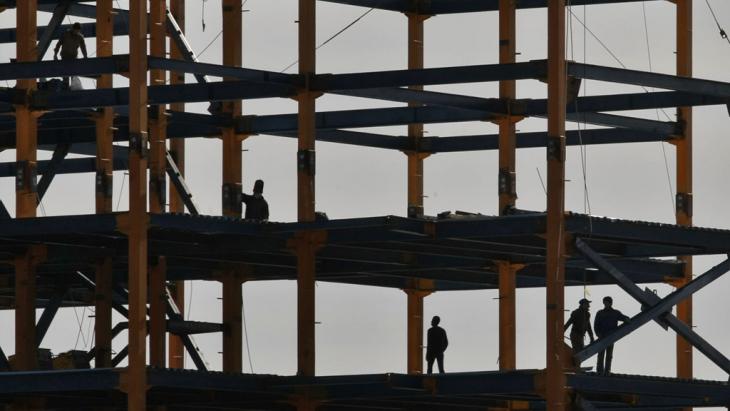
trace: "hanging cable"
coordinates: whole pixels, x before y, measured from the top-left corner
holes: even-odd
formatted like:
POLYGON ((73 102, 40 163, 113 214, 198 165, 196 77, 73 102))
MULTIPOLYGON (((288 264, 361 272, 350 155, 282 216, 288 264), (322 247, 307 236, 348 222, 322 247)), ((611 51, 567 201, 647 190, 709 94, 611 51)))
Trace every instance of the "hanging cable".
MULTIPOLYGON (((672 183, 671 178, 666 150, 663 142, 659 142, 662 152, 664 162, 668 185, 670 204, 673 213, 675 207, 672 183)), ((649 35, 648 22, 645 3, 642 2, 643 19, 645 35, 645 40, 647 52, 649 71, 653 72, 652 58, 649 35)), ((657 120, 660 120, 659 109, 656 109, 657 120)), ((650 91, 655 91, 652 87, 650 91)))
MULTIPOLYGON (((319 50, 322 47, 330 42, 343 33, 374 10, 375 10, 375 7, 372 7, 361 15, 338 31, 316 47, 315 50, 319 50)), ((281 73, 286 72, 290 68, 295 65, 300 61, 298 59, 293 62, 280 71, 281 73)))
POLYGON ((730 45, 730 39, 720 24, 718 19, 712 7, 709 2, 709 0, 705 0, 706 3, 710 11, 719 31, 719 33, 722 39, 725 39, 730 45))
POLYGON ((120 187, 119 196, 116 206, 116 211, 119 211, 119 209, 123 193, 125 183, 127 174, 126 172, 124 173, 123 174, 123 179, 120 187))
MULTIPOLYGON (((199 58, 203 55, 208 48, 222 35, 223 31, 222 28, 218 33, 202 50, 197 56, 199 58)), ((248 1, 249 0, 244 0, 241 6, 241 10, 242 14, 244 12, 243 8, 248 1)), ((204 23, 203 26, 205 27, 204 23)))
POLYGON ((252 362, 252 358, 250 349, 250 345, 248 335, 246 318, 245 309, 245 299, 242 299, 241 309, 242 311, 242 319, 243 329, 245 340, 247 353, 249 361, 249 366, 252 375, 254 372, 252 362))

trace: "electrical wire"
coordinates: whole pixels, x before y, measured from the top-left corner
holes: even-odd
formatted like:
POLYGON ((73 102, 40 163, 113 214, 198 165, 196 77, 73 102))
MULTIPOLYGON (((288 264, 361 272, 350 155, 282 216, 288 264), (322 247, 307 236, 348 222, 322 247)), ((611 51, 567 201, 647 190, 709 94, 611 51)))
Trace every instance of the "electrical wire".
MULTIPOLYGON (((212 44, 222 35, 223 31, 222 28, 218 33, 202 50, 197 56, 199 58, 203 55, 212 44)), ((249 0, 244 0, 241 6, 241 13, 245 12, 244 11, 243 7, 245 6, 248 1, 249 0)), ((203 21, 203 32, 205 28, 205 23, 203 21)), ((204 2, 206 1, 208 0, 204 0, 204 2)))
MULTIPOLYGON (((358 22, 370 13, 376 9, 373 7, 368 10, 359 16, 354 20, 345 26, 316 47, 315 50, 318 50, 339 36, 358 22)), ((285 72, 300 61, 297 59, 280 71, 281 73, 285 72)))
POLYGON ((242 315, 242 322, 245 340, 247 353, 249 361, 249 366, 252 375, 254 371, 252 363, 252 359, 249 340, 248 335, 246 318, 245 311, 245 298, 244 298, 241 305, 242 315))

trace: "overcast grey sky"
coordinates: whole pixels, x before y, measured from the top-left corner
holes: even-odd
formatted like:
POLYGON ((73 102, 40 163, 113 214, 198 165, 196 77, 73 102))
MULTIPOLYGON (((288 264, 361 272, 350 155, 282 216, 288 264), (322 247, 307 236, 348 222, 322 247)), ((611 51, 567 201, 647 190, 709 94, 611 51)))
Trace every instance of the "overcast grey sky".
MULTIPOLYGON (((322 374, 405 372, 406 295, 398 290, 317 283, 317 373, 322 374)), ((587 198, 595 215, 673 223, 674 147, 668 144, 646 143, 612 146, 568 149, 566 209, 585 213, 587 198)), ((674 73, 674 5, 664 0, 619 5, 575 7, 567 55, 577 61, 610 66, 621 66, 578 21, 577 17, 629 68, 643 70, 652 69, 664 73, 674 73)), ((406 214, 406 158, 403 153, 318 142, 317 207, 333 218, 406 214)), ((246 283, 243 288, 250 358, 244 352, 245 368, 260 373, 293 374, 296 369, 296 291, 294 282, 246 283)), ((498 320, 496 291, 440 292, 426 298, 424 318, 439 314, 452 342, 446 355, 447 371, 497 370, 498 320)), ((429 216, 448 209, 493 214, 497 214, 497 152, 438 154, 425 160, 425 211, 429 216)), ((401 69, 406 67, 406 17, 394 12, 374 11, 317 52, 319 73, 401 69)), ((730 229, 730 218, 727 213, 730 142, 728 113, 724 105, 695 109, 695 224, 730 229)), ((497 63, 497 13, 434 16, 426 21, 425 58, 427 67, 497 63)), ((249 0, 244 6, 244 67, 280 71, 296 60, 296 0, 249 0)), ((244 141, 244 190, 249 191, 255 179, 264 178, 273 221, 293 221, 296 217, 296 140, 260 135, 244 141)), ((674 334, 650 323, 616 345, 614 372, 674 375, 674 334)), ((188 140, 187 181, 204 214, 220 214, 220 142, 215 139, 188 140)), ((695 1, 695 77, 730 82, 730 44, 720 38, 705 1, 695 1)), ((544 368, 544 289, 518 291, 518 368, 544 368)), ((730 356, 730 332, 721 319, 730 309, 727 294, 730 278, 722 278, 695 297, 695 330, 730 356)), ((45 198, 40 215, 93 213, 93 175, 57 177, 45 198)), ((44 344, 55 352, 91 346, 91 310, 62 309, 44 344), (84 322, 79 336, 77 319, 84 322)), ((545 197, 538 175, 546 176, 544 149, 518 151, 518 208, 544 211, 545 197)), ((220 31, 220 0, 188 1, 187 17, 188 40, 199 53, 220 31)), ((546 10, 518 11, 518 62, 546 58, 546 10)), ((189 286, 190 319, 220 321, 220 285, 197 281, 189 286)), ((318 1, 318 41, 323 41, 368 10, 318 1)), ((632 316, 640 306, 613 286, 567 289, 566 308, 574 310, 583 294, 597 302, 605 295, 613 295, 617 308, 632 316)), ((426 125, 428 137, 497 132, 490 122, 426 125)), ((393 103, 325 96, 317 101, 318 111, 371 107, 391 107, 393 103)), ((297 109, 293 100, 267 99, 243 103, 246 114, 290 113, 297 109)), ((427 88, 484 97, 496 97, 496 84, 471 84, 427 88)), ((196 336, 212 369, 220 369, 220 335, 196 336)), ((613 85, 593 81, 583 82, 581 93, 600 94, 641 91, 639 87, 613 85)), ((696 377, 725 380, 727 375, 696 353, 696 377)), ((541 98, 547 94, 544 83, 522 80, 518 86, 518 98, 541 98)), ((709 0, 722 24, 730 29, 730 2, 709 0)), ((115 173, 115 199, 125 211, 127 199, 123 173, 115 173)), ((13 213, 13 180, 0 180, 0 196, 13 213)), ((220 37, 202 54, 201 61, 221 62, 220 37)), ((521 131, 543 130, 546 121, 532 118, 517 125, 521 131)), ((719 260, 720 256, 696 259, 695 271, 699 274, 719 260)), ((13 353, 13 333, 2 333, 0 343, 6 352, 13 353)), ((404 136, 406 127, 381 127, 374 131, 404 136)), ((667 120, 664 113, 647 111, 629 114, 667 120)), ((14 23, 13 10, 0 14, 6 28, 14 23)), ((13 47, 0 47, 3 59, 15 56, 13 47)), ((116 52, 126 52, 126 38, 117 38, 116 52)), ((14 161, 14 151, 0 153, 1 161, 14 161)), ((661 296, 669 293, 670 286, 652 285, 661 296)), ((0 314, 8 330, 13 322, 9 312, 0 314)), ((116 350, 124 346, 124 336, 114 341, 116 350)), ((203 113, 205 105, 195 104, 189 109, 203 113)))

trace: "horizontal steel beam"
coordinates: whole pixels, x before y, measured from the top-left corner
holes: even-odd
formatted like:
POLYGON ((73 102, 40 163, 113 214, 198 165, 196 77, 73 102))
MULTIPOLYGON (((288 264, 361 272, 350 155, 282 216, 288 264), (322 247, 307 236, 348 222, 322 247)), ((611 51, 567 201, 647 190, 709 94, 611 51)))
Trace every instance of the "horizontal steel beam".
MULTIPOLYGON (((0 30, 0 44, 15 43, 17 40, 17 30, 14 28, 5 28, 0 30)), ((97 34, 96 23, 81 23, 81 32, 84 37, 89 38, 96 37, 97 34)), ((113 27, 113 32, 115 36, 119 36, 128 35, 128 25, 126 22, 115 19, 113 27)), ((63 32, 71 28, 72 25, 68 24, 66 25, 62 25, 53 32, 53 38, 59 38, 63 32)), ((38 34, 43 33, 48 27, 38 27, 38 34)))
MULTIPOLYGON (((425 15, 431 15, 465 13, 495 11, 499 10, 499 0, 435 0, 423 1, 401 0, 319 0, 327 2, 393 11, 405 13, 415 13, 425 15)), ((636 2, 641 0, 571 0, 571 6, 586 5, 609 4, 627 3, 636 2)), ((518 9, 526 9, 543 8, 547 7, 547 0, 521 0, 515 3, 518 9)))

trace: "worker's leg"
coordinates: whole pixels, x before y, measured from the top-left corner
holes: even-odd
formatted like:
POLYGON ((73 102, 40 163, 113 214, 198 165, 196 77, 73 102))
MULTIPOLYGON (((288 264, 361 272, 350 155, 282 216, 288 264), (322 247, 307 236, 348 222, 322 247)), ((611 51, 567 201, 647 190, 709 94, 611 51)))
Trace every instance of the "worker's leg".
MULTIPOLYGON (((70 89, 70 77, 63 77, 63 89, 66 90, 70 89)), ((67 61, 74 60, 75 58, 68 56, 66 56, 62 55, 61 57, 62 61, 67 61)))
POLYGON ((582 350, 584 346, 584 340, 583 335, 571 334, 570 336, 571 344, 574 353, 576 353, 582 350))
POLYGON ((596 370, 598 374, 602 374, 604 371, 604 360, 606 352, 607 351, 603 350, 598 353, 597 365, 596 370))
POLYGON ((431 357, 432 356, 427 356, 427 374, 432 374, 433 365, 435 358, 431 357))
POLYGON ((611 366, 613 353, 614 344, 608 346, 606 350, 605 369, 605 374, 609 374, 611 370, 611 366))
POLYGON ((441 353, 437 355, 436 358, 438 365, 439 373, 443 374, 445 372, 444 369, 444 355, 445 354, 441 353))

